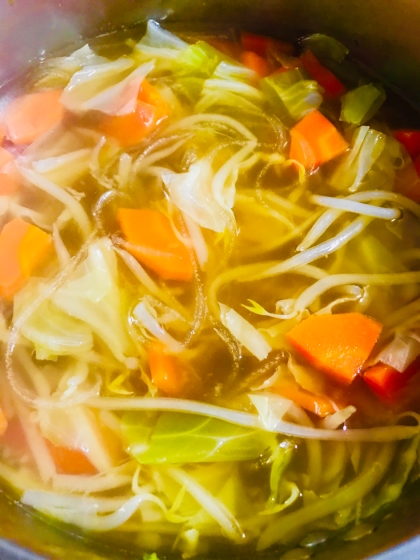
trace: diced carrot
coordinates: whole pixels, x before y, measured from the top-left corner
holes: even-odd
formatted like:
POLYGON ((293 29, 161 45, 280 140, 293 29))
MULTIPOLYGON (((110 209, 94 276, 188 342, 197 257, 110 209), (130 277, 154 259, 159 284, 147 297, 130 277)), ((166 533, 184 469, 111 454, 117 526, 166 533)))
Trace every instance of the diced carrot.
POLYGON ((241 37, 242 48, 247 51, 251 51, 262 57, 266 57, 268 53, 269 48, 272 48, 287 55, 292 55, 294 51, 294 48, 292 44, 275 39, 260 35, 246 32, 242 32, 241 37))
POLYGON ((6 431, 8 427, 8 422, 6 417, 1 407, 0 410, 0 436, 2 436, 6 431))
POLYGON ((240 60, 243 65, 246 66, 257 73, 259 77, 264 78, 270 74, 270 69, 268 63, 266 59, 258 55, 252 51, 244 51, 241 56, 240 60))
POLYGON ((420 155, 420 130, 404 129, 400 130, 394 131, 394 136, 400 143, 404 145, 411 158, 415 158, 416 156, 420 155))
POLYGON ((324 90, 325 96, 330 98, 339 97, 346 93, 346 88, 331 71, 324 67, 309 49, 302 54, 300 58, 305 68, 309 74, 324 90))
POLYGON ((32 142, 41 135, 62 121, 66 111, 60 101, 62 90, 48 90, 24 95, 15 99, 6 109, 4 117, 4 123, 6 127, 7 137, 16 144, 28 144, 32 142))
POLYGON ((101 130, 105 135, 114 137, 119 142, 122 147, 128 147, 139 143, 155 129, 170 113, 170 108, 158 92, 147 80, 143 80, 139 90, 136 108, 133 112, 127 115, 119 116, 105 116, 100 126, 101 130))
POLYGON ((53 460, 58 474, 75 475, 94 475, 98 473, 98 471, 85 454, 81 450, 60 446, 55 446, 52 442, 45 438, 46 444, 53 460))
POLYGON ((6 136, 6 130, 3 124, 1 122, 0 125, 0 146, 4 140, 6 136))
POLYGON ((14 194, 17 192, 20 185, 20 177, 19 173, 13 160, 2 167, 0 167, 0 196, 9 196, 14 194))
POLYGON ((290 158, 302 164, 306 169, 311 170, 316 168, 341 154, 347 150, 348 144, 332 123, 317 110, 314 110, 309 113, 290 130, 291 140, 290 158))
POLYGON ((377 396, 383 401, 387 403, 392 403, 398 401, 401 396, 401 392, 406 388, 409 381, 414 375, 420 371, 420 359, 416 359, 404 372, 399 372, 387 364, 379 363, 366 370, 363 375, 363 379, 377 396))
POLYGON ((287 334, 287 339, 309 362, 341 383, 350 384, 361 371, 365 362, 369 356, 379 337, 382 327, 378 322, 360 313, 355 312, 339 314, 312 315, 291 329, 287 334))
POLYGON ((171 225, 170 219, 160 212, 149 209, 139 209, 119 208, 117 216, 118 221, 125 237, 130 244, 127 249, 131 254, 161 277, 168 280, 190 281, 193 276, 193 268, 187 248, 177 237, 171 225))
POLYGON ((163 344, 159 342, 154 342, 149 349, 149 365, 152 382, 164 394, 170 397, 175 397, 184 396, 189 390, 189 377, 182 362, 177 356, 167 353, 163 344))
POLYGON ((412 161, 408 161, 404 168, 396 171, 394 187, 397 192, 407 197, 416 202, 420 202, 420 177, 413 162, 412 161))
POLYGON ((15 218, 4 226, 0 234, 0 295, 5 298, 12 298, 23 286, 35 270, 39 266, 44 262, 48 255, 52 246, 51 236, 37 227, 18 218, 15 218))
POLYGON ((0 196, 6 196, 14 194, 17 190, 19 186, 20 182, 19 178, 19 174, 16 168, 13 155, 8 151, 0 147, 0 196))
POLYGON ((167 351, 161 342, 156 341, 150 345, 149 354, 149 365, 152 382, 163 393, 170 397, 187 397, 196 393, 201 386, 201 382, 197 375, 181 359, 167 351))
POLYGON ((329 398, 323 395, 317 395, 302 388, 294 380, 280 380, 271 387, 271 390, 279 395, 292 401, 302 408, 323 418, 335 412, 335 408, 329 398))
POLYGON ((156 88, 152 86, 148 80, 144 79, 141 84, 139 90, 137 98, 138 100, 151 105, 162 108, 168 115, 170 110, 168 104, 164 100, 161 95, 156 88))

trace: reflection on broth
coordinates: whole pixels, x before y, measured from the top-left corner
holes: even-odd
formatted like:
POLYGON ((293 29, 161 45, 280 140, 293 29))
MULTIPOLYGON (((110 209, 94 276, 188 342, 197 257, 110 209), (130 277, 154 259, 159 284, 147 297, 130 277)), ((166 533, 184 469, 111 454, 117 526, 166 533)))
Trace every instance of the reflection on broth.
POLYGON ((44 516, 91 533, 107 532, 157 555, 172 550, 186 558, 231 547, 254 552, 274 547, 293 555, 327 542, 334 534, 353 541, 370 533, 410 482, 418 478, 420 315, 420 178, 420 131, 399 130, 383 88, 350 64, 345 46, 324 35, 313 35, 294 45, 245 33, 232 36, 172 34, 151 20, 142 39, 94 41, 70 54, 48 59, 34 68, 0 118, 0 254, 1 336, 5 347, 0 416, 0 474, 25 504, 44 516))

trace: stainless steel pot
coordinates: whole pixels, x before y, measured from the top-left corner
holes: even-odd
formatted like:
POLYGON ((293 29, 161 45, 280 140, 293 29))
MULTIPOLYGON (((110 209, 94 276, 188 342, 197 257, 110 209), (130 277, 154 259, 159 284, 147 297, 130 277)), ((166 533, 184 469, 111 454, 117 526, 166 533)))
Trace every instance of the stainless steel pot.
MULTIPOLYGON (((32 60, 42 56, 46 53, 79 41, 82 37, 91 37, 123 27, 130 27, 148 18, 178 22, 200 22, 236 26, 270 35, 294 38, 312 32, 322 32, 332 35, 346 44, 355 56, 391 84, 414 106, 420 110, 420 49, 418 31, 420 27, 420 3, 413 0, 395 0, 389 3, 382 0, 93 0, 0 0, 0 85, 5 83, 32 60)), ((46 558, 57 560, 117 560, 121 558, 139 558, 137 553, 103 545, 100 541, 89 542, 34 518, 10 500, 0 490, 0 560, 39 560, 46 558)), ((320 560, 355 560, 369 557, 376 560, 419 560, 420 554, 420 518, 420 487, 411 490, 410 495, 402 498, 397 513, 386 519, 375 533, 355 543, 333 542, 329 548, 311 557, 320 560)), ((261 555, 261 560, 278 560, 278 553, 261 555)), ((250 558, 239 554, 236 560, 250 558)))

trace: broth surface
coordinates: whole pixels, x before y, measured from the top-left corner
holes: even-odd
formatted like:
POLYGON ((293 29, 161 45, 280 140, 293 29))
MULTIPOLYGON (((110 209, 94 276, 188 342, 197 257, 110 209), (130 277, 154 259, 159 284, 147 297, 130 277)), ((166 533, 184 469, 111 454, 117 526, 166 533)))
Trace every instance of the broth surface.
POLYGON ((10 98, 0 116, 0 255, 1 335, 4 345, 0 424, 0 476, 14 489, 22 503, 44 516, 91 534, 105 532, 110 543, 123 541, 141 549, 150 560, 171 550, 185 558, 227 550, 260 551, 275 547, 289 559, 324 545, 337 534, 350 541, 370 534, 419 471, 420 239, 420 131, 399 130, 397 112, 383 88, 353 65, 343 45, 323 35, 313 35, 293 45, 245 33, 198 34, 180 31, 176 36, 150 21, 144 36, 95 40, 75 51, 41 61, 4 99, 10 98))

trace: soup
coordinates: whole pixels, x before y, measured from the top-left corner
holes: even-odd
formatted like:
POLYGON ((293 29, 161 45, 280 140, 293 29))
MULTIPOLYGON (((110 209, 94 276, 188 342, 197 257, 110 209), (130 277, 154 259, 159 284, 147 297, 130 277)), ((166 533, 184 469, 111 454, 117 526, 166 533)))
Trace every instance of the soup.
POLYGON ((306 37, 298 46, 245 33, 222 36, 169 33, 151 20, 142 39, 81 46, 74 53, 41 61, 24 80, 24 89, 6 104, 1 120, 0 187, 2 210, 0 245, 1 336, 5 346, 1 404, 0 475, 18 494, 21 503, 46 517, 89 533, 110 533, 155 555, 172 550, 186 558, 223 549, 262 551, 274 546, 290 558, 337 535, 352 540, 370 533, 410 482, 419 477, 420 259, 420 131, 401 128, 383 87, 350 63, 346 47, 323 34, 306 37))

